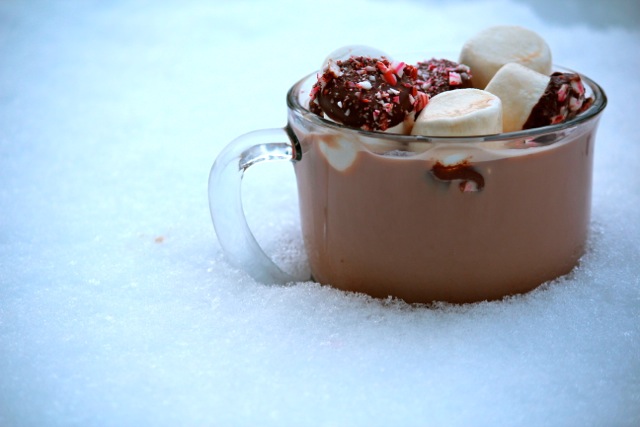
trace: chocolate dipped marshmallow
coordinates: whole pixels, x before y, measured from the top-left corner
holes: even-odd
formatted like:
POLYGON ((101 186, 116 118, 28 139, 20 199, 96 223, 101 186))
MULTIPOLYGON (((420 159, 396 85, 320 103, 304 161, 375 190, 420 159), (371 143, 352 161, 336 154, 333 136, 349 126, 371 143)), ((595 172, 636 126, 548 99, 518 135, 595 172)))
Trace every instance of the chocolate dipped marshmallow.
POLYGON ((447 59, 437 59, 433 58, 426 61, 421 61, 416 64, 418 75, 417 83, 420 89, 432 97, 446 91, 463 88, 470 88, 471 84, 472 74, 470 69, 467 65, 458 63, 447 59))
POLYGON ((486 91, 492 93, 501 99, 503 107, 503 132, 509 132, 516 131, 560 123, 571 119, 588 107, 590 100, 585 98, 585 90, 579 74, 556 72, 550 76, 539 73, 517 63, 510 63, 502 67, 495 75, 486 87, 486 91))
MULTIPOLYGON (((415 115, 428 103, 428 96, 416 87, 417 67, 400 62, 392 62, 383 57, 352 56, 345 60, 329 61, 311 90, 309 107, 312 112, 348 126, 373 131, 387 131, 396 126, 408 122, 408 127, 412 126, 415 115)), ((399 133, 404 133, 402 128, 399 133)))

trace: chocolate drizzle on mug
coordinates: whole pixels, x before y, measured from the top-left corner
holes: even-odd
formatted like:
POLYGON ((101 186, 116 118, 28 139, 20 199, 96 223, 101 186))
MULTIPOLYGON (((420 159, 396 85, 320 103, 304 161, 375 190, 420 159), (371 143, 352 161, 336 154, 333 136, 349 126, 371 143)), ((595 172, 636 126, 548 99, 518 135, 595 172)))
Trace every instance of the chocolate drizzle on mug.
POLYGON ((451 165, 445 165, 440 162, 436 162, 430 172, 437 180, 451 182, 451 181, 460 180, 459 187, 461 192, 476 192, 482 190, 485 184, 483 176, 478 172, 465 159, 465 161, 451 165))

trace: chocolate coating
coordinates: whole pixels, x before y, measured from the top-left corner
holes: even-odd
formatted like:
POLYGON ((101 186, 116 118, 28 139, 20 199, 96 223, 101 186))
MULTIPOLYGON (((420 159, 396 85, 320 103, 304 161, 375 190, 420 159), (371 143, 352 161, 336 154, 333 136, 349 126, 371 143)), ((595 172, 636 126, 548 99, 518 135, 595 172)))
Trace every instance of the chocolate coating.
POLYGON ((574 73, 569 73, 555 72, 550 76, 550 80, 545 91, 537 103, 533 108, 527 120, 523 126, 523 129, 530 129, 560 123, 573 118, 578 114, 588 108, 592 101, 590 98, 585 99, 585 90, 579 75, 574 73))
POLYGON ((485 184, 484 177, 471 166, 467 160, 466 161, 452 165, 445 165, 439 162, 438 162, 432 167, 431 172, 435 178, 441 181, 449 181, 460 180, 459 186, 460 192, 477 191, 481 191, 484 187, 485 184), (473 186, 469 184, 473 182, 473 186))
POLYGON ((462 88, 470 88, 472 75, 469 66, 445 59, 437 59, 433 58, 429 60, 417 63, 418 75, 418 84, 419 88, 431 97, 445 91, 462 88))
POLYGON ((415 86, 417 71, 415 67, 401 63, 391 63, 385 58, 375 58, 360 56, 353 56, 346 60, 338 60, 329 65, 318 78, 311 91, 310 111, 319 115, 325 114, 334 121, 350 126, 366 130, 383 131, 402 122, 412 113, 421 110, 424 106, 420 101, 419 92, 415 86))

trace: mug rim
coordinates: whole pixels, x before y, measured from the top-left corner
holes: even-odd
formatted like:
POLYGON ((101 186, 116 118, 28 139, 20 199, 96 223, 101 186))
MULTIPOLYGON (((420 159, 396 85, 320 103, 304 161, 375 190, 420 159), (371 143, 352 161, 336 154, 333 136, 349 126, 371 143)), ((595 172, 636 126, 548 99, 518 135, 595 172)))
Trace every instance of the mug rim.
POLYGON ((316 71, 307 75, 294 84, 287 92, 287 105, 289 109, 296 112, 303 118, 318 126, 332 129, 341 132, 355 134, 368 138, 389 139, 399 142, 415 143, 420 142, 463 142, 467 143, 482 142, 505 141, 517 139, 531 139, 576 127, 599 116, 605 108, 608 102, 607 96, 601 86, 593 80, 585 75, 568 68, 554 65, 554 71, 571 72, 579 75, 583 81, 591 90, 594 101, 588 109, 572 119, 565 122, 525 130, 488 135, 468 136, 433 136, 413 135, 376 131, 369 131, 344 125, 325 118, 313 113, 299 101, 299 95, 304 84, 313 77, 317 76, 322 71, 316 71))

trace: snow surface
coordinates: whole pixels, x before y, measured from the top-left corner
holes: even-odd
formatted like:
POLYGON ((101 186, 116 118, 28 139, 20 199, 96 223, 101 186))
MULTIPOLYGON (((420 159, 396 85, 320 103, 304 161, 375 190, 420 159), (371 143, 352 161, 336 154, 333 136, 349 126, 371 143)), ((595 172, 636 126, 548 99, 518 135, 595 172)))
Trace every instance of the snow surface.
MULTIPOLYGON (((271 1, 7 1, 0 2, 0 426, 159 426, 268 425, 325 426, 454 425, 636 426, 640 424, 640 143, 638 133, 640 46, 637 2, 556 2, 557 14, 549 18, 543 2, 506 1, 271 1), (557 63, 585 72, 604 87, 610 99, 598 133, 594 178, 593 215, 588 253, 574 272, 531 293, 497 302, 425 308, 349 294, 309 282, 283 286, 263 286, 227 264, 215 236, 208 212, 207 181, 210 165, 226 143, 242 132, 285 125, 285 92, 294 81, 317 68, 328 52, 347 44, 368 44, 388 52, 457 51, 467 37, 486 26, 500 23, 520 24, 536 30, 548 40, 557 63)), ((285 164, 257 167, 246 175, 244 191, 249 219, 262 245, 288 269, 304 269, 293 171, 285 164)))

